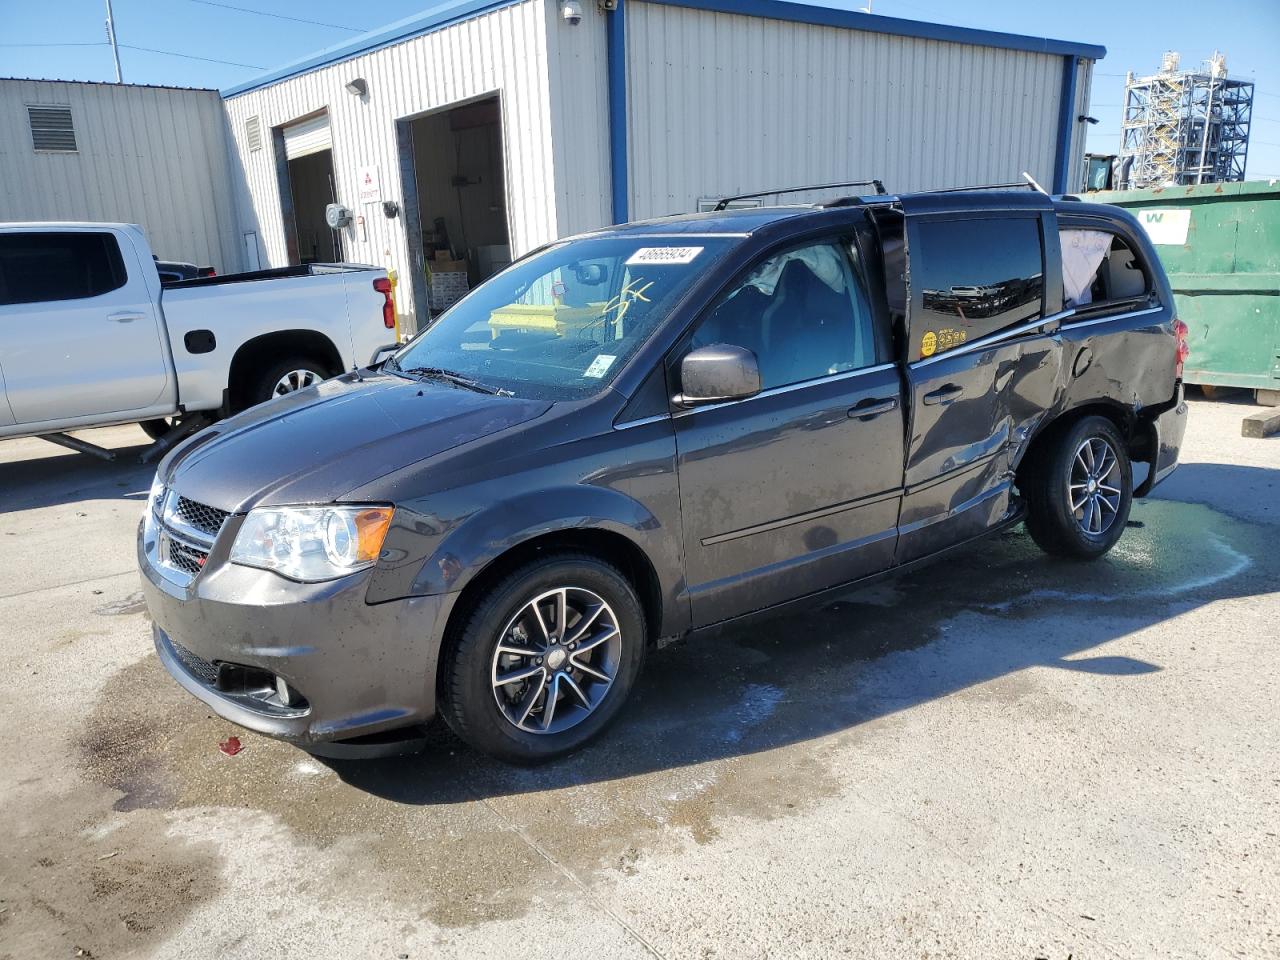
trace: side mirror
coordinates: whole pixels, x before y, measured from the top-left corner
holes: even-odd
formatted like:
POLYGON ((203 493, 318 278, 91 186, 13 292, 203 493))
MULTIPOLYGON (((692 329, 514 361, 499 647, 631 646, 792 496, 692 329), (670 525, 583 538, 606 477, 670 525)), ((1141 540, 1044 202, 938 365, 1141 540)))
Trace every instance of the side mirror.
POLYGON ((689 407, 702 404, 747 398, 761 392, 761 379, 757 359, 753 352, 743 347, 727 344, 713 344, 693 350, 682 358, 680 370, 682 392, 672 399, 679 405, 689 407))

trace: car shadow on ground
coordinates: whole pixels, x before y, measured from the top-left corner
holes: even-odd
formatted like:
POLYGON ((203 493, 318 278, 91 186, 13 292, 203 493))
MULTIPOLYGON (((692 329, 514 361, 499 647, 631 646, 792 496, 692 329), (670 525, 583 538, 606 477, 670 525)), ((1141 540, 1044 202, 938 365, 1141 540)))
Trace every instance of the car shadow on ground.
MULTIPOLYGON (((757 753, 833 735, 851 734, 921 703, 953 695, 986 695, 981 686, 995 679, 1042 668, 1092 673, 1121 683, 1161 669, 1161 665, 1114 654, 1088 656, 1092 649, 1216 599, 1271 592, 1280 571, 1280 558, 1270 545, 1275 529, 1232 519, 1203 505, 1149 499, 1135 504, 1130 528, 1110 556, 1091 565, 1046 558, 1021 528, 948 555, 933 564, 816 605, 780 614, 656 651, 619 722, 587 748, 571 756, 537 768, 516 768, 481 756, 457 740, 442 722, 431 727, 423 754, 382 760, 324 760, 348 785, 403 804, 444 804, 600 782, 757 753)), ((1242 483, 1250 472, 1276 475, 1276 471, 1212 465, 1242 483)))
POLYGON ((137 459, 150 445, 139 431, 140 441, 135 445, 112 448, 117 459, 108 461, 86 454, 48 446, 49 454, 10 461, 0 461, 0 514, 20 510, 30 510, 82 502, 93 499, 115 499, 138 500, 145 498, 156 469, 156 464, 140 464, 137 459))

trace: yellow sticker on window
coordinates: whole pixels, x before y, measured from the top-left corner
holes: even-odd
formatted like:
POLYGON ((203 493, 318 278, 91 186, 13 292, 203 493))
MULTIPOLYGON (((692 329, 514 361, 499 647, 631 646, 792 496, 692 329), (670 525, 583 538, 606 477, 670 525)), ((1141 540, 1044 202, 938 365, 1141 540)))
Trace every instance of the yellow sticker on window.
POLYGON ((924 334, 921 343, 921 353, 922 357, 928 357, 933 355, 937 348, 937 336, 933 331, 929 331, 924 334))

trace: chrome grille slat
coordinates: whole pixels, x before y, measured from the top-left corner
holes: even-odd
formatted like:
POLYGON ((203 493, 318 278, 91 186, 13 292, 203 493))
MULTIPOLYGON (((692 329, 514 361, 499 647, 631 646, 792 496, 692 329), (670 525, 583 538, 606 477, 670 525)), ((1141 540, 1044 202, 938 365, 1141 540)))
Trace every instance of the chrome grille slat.
POLYGON ((160 566, 180 575, 183 585, 189 584, 202 570, 219 532, 230 513, 226 511, 186 498, 170 487, 160 499, 155 518, 157 524, 155 562, 160 566))

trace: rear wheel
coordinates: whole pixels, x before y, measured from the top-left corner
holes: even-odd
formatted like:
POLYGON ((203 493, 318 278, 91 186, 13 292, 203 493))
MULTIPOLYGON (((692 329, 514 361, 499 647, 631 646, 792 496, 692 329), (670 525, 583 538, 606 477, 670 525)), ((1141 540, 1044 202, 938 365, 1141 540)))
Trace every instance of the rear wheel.
POLYGON ((167 434, 179 422, 175 419, 166 419, 162 418, 139 422, 139 426, 152 441, 158 440, 167 434))
POLYGON ((641 671, 646 647, 645 616, 633 586, 619 570, 606 562, 588 555, 560 554, 525 566, 510 574, 480 598, 443 661, 442 715, 457 734, 472 747, 504 760, 525 763, 542 762, 575 750, 600 732, 616 717, 641 671))
POLYGON ((1101 416, 1088 416, 1052 438, 1029 469, 1023 493, 1028 502, 1027 528, 1039 546, 1048 553, 1081 559, 1096 559, 1109 551, 1123 533, 1132 503, 1132 469, 1123 439, 1112 422, 1101 416))
POLYGON ((255 405, 315 385, 328 378, 329 374, 320 363, 312 359, 303 357, 290 357, 266 366, 256 379, 249 395, 249 405, 255 405))

